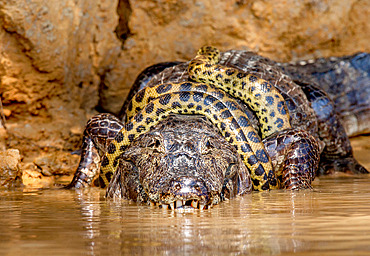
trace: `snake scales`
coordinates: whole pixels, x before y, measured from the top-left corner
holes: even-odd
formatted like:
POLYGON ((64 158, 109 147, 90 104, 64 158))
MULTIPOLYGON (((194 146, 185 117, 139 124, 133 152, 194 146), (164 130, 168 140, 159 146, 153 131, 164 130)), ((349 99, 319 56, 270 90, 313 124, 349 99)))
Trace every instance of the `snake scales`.
MULTIPOLYGON (((279 76, 279 83, 275 80, 277 68, 271 68, 272 62, 266 59, 259 60, 263 67, 243 63, 254 60, 254 56, 244 56, 249 53, 229 52, 219 54, 216 48, 205 47, 201 49, 191 63, 167 63, 154 68, 158 71, 154 77, 146 78, 144 89, 138 92, 129 104, 125 103, 122 113, 126 113, 126 125, 121 124, 118 119, 103 114, 93 118, 86 128, 84 145, 85 151, 71 186, 85 182, 90 184, 94 172, 99 169, 98 163, 100 158, 96 155, 105 154, 101 162, 100 178, 106 186, 113 177, 115 185, 121 173, 117 176, 116 169, 122 170, 121 161, 124 154, 130 162, 130 156, 123 152, 140 136, 155 127, 171 114, 203 114, 216 126, 227 141, 235 146, 243 161, 250 170, 254 188, 260 190, 282 187, 291 188, 308 188, 315 175, 319 156, 319 150, 329 151, 336 156, 341 154, 352 161, 351 149, 346 148, 346 140, 338 146, 331 148, 323 145, 336 145, 331 142, 332 138, 324 133, 318 133, 319 124, 312 109, 308 107, 307 98, 302 91, 314 91, 316 96, 318 91, 309 86, 303 90, 283 76, 279 76), (243 100, 247 107, 237 99, 231 98, 228 93, 243 100), (162 84, 157 81, 168 81, 162 84), (321 143, 320 149, 317 140, 321 143), (192 83, 189 79, 196 80, 192 83)), ((148 144, 149 149, 154 146, 160 152, 165 152, 165 147, 158 142, 148 144)), ((137 191, 145 191, 134 177, 137 191)), ((333 134, 341 128, 336 124, 329 131, 333 134)), ((109 191, 116 190, 111 184, 109 191)), ((314 96, 308 100, 318 100, 314 96)), ((322 93, 322 100, 326 95, 322 93)))
MULTIPOLYGON (((231 67, 259 77, 273 84, 283 97, 287 106, 290 117, 290 123, 292 128, 303 130, 314 136, 320 147, 321 156, 318 174, 325 174, 336 172, 368 173, 369 172, 354 159, 350 142, 342 124, 343 119, 340 114, 345 113, 345 118, 350 117, 352 109, 355 114, 350 120, 357 119, 354 123, 358 128, 367 127, 370 115, 369 98, 370 92, 370 55, 363 53, 337 58, 320 59, 310 65, 292 64, 278 63, 249 51, 231 50, 221 53, 219 62, 221 66, 231 67), (315 83, 316 70, 321 79, 319 84, 315 83), (330 96, 340 101, 339 105, 335 105, 330 96), (328 95, 322 88, 326 89, 332 87, 328 95), (295 76, 291 75, 295 72, 295 76)), ((185 63, 169 65, 164 71, 153 75, 151 80, 147 83, 148 87, 163 81, 172 82, 179 82, 191 79, 188 73, 189 62, 185 63)), ((257 132, 261 125, 251 109, 246 109, 245 113, 249 118, 257 132)), ((346 120, 346 128, 351 124, 346 120)))
POLYGON ((115 171, 120 154, 125 150, 125 146, 129 145, 139 134, 147 131, 161 120, 165 119, 169 113, 190 114, 201 114, 206 116, 213 124, 217 126, 225 138, 236 147, 245 163, 251 170, 254 181, 255 189, 265 190, 269 188, 269 184, 273 187, 277 187, 277 182, 272 168, 271 161, 258 136, 254 129, 233 100, 226 94, 216 90, 205 84, 196 84, 188 82, 177 84, 163 84, 158 86, 145 89, 143 93, 139 93, 134 99, 133 105, 138 108, 146 107, 134 115, 126 125, 124 130, 120 131, 113 142, 108 147, 106 157, 102 163, 102 177, 105 184, 109 184, 110 177, 115 171), (155 99, 151 99, 148 103, 142 99, 144 94, 148 97, 155 96, 155 99))
MULTIPOLYGON (((104 183, 108 185, 118 163, 119 157, 128 145, 141 133, 146 132, 160 121, 167 117, 169 113, 182 113, 201 114, 206 116, 218 127, 225 138, 236 147, 244 162, 250 170, 255 190, 263 190, 279 187, 272 166, 271 161, 257 133, 231 98, 225 94, 220 92, 205 84, 196 84, 189 82, 178 84, 162 84, 155 87, 145 88, 136 95, 129 106, 128 115, 129 121, 108 147, 105 157, 102 162, 101 175, 104 183), (211 93, 219 98, 213 97, 211 93)), ((224 68, 218 65, 219 51, 211 47, 205 47, 200 49, 197 55, 189 65, 189 72, 195 80, 211 84, 225 90, 235 96, 239 97, 255 111, 262 125, 263 138, 275 133, 290 128, 289 117, 284 100, 277 90, 266 81, 231 68, 224 68), (217 79, 222 82, 216 83, 217 79)))
POLYGON ((274 86, 267 81, 259 78, 257 76, 240 71, 234 68, 226 67, 218 64, 220 52, 214 47, 202 47, 198 52, 197 56, 190 62, 188 71, 191 79, 200 82, 211 84, 235 97, 240 99, 252 109, 257 116, 261 125, 262 139, 276 132, 282 131, 291 128, 288 111, 284 99, 274 86))

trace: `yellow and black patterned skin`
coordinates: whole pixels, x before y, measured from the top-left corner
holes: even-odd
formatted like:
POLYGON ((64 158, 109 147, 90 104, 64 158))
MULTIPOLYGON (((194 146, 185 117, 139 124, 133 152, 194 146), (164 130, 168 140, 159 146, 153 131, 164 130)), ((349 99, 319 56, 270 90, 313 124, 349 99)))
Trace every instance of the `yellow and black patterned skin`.
MULTIPOLYGON (((349 127, 348 120, 352 120, 350 127, 353 133, 360 133, 368 122, 368 109, 366 103, 370 78, 369 72, 370 60, 369 54, 363 53, 343 57, 329 58, 299 62, 287 65, 286 63, 278 63, 252 52, 240 50, 230 50, 225 52, 221 52, 219 64, 224 66, 233 68, 260 77, 276 87, 284 98, 290 115, 290 123, 292 127, 307 131, 319 141, 321 157, 319 173, 325 174, 333 172, 369 173, 366 169, 358 163, 353 154, 349 139, 344 129, 341 120, 348 119, 345 126, 349 127), (333 90, 328 90, 329 86, 333 90)), ((189 63, 183 63, 168 69, 156 75, 149 81, 147 86, 165 82, 178 82, 190 79, 188 72, 189 63)), ((250 110, 246 113, 257 131, 259 130, 260 124, 250 110)))
POLYGON ((132 99, 127 116, 129 120, 124 129, 122 129, 108 147, 107 151, 103 159, 101 169, 101 177, 105 185, 109 184, 110 178, 116 170, 118 161, 120 156, 128 145, 140 134, 146 132, 160 121, 166 118, 170 113, 177 114, 200 114, 205 116, 219 129, 221 133, 237 150, 241 156, 243 161, 250 170, 254 188, 256 190, 266 190, 279 187, 268 155, 260 138, 234 100, 224 92, 220 91, 209 85, 190 82, 162 84, 154 87, 145 88, 132 99))
POLYGON ((284 99, 276 88, 267 81, 259 78, 254 75, 246 73, 234 68, 218 65, 219 57, 220 53, 215 47, 205 46, 199 50, 196 57, 190 62, 188 71, 191 79, 198 82, 210 84, 226 92, 235 97, 240 99, 252 109, 258 117, 261 128, 262 137, 265 138, 276 132, 282 131, 291 128, 289 117, 289 113, 284 99))
POLYGON ((243 195, 252 191, 252 182, 250 178, 249 171, 234 147, 219 133, 218 129, 208 119, 201 115, 187 115, 171 114, 152 128, 149 132, 142 134, 130 144, 120 158, 118 169, 113 175, 106 194, 107 198, 119 199, 123 198, 146 203, 168 209, 173 209, 181 207, 190 207, 198 209, 206 209, 224 200, 231 199, 238 195, 243 195))
POLYGON ((276 69, 258 72, 252 76, 238 70, 250 71, 243 67, 247 54, 223 53, 221 60, 224 66, 218 65, 218 51, 214 48, 201 48, 198 55, 190 64, 170 65, 174 70, 181 66, 171 79, 166 78, 168 71, 145 74, 155 78, 141 84, 140 88, 147 87, 135 95, 130 104, 126 102, 124 112, 128 120, 125 125, 110 114, 99 114, 90 120, 85 131, 84 147, 79 167, 72 182, 68 187, 87 187, 98 173, 103 186, 109 184, 107 197, 131 199, 140 202, 145 202, 171 209, 184 205, 200 209, 199 204, 216 204, 224 199, 224 190, 230 195, 243 194, 250 190, 245 170, 242 180, 230 180, 229 168, 236 169, 247 166, 253 177, 252 183, 255 189, 261 190, 275 188, 297 189, 310 188, 318 167, 320 148, 318 144, 317 123, 304 95, 297 87, 281 86, 273 81, 276 69), (208 130, 212 126, 216 126, 223 137, 215 144, 225 145, 221 141, 225 139, 238 154, 245 164, 236 168, 233 153, 216 153, 188 158, 168 157, 164 145, 169 149, 186 148, 187 152, 194 153, 194 147, 206 148, 211 145, 207 139, 196 141, 196 137, 218 136, 208 130), (206 128, 197 128, 197 136, 189 140, 190 135, 195 133, 193 122, 186 118, 195 114, 203 115, 212 124, 206 128), (184 173, 197 176, 187 177, 178 176, 174 178, 175 183, 162 190, 162 198, 155 195, 164 187, 163 178, 184 173), (193 171, 195 158, 204 165, 218 167, 209 169, 209 174, 204 168, 201 175, 187 171, 189 166, 193 171), (182 191, 177 186, 186 184, 199 184, 199 188, 189 187, 193 195, 177 194, 182 191), (185 129, 188 135, 171 126, 174 120, 170 118, 174 113, 180 125, 187 124, 185 129), (251 109, 257 112, 257 118, 238 100, 229 98, 228 93, 243 99, 251 109), (151 136, 167 138, 167 144, 162 144, 151 136), (224 188, 217 191, 212 189, 207 191, 206 186, 224 188), (226 86, 219 89, 221 80, 225 80, 226 86), (189 165, 183 170, 184 158, 189 165), (175 137, 177 141, 177 148, 172 145, 175 137), (281 92, 287 106, 281 102, 281 96, 281 92), (173 161, 177 162, 176 168, 171 168, 173 161), (204 162, 203 156, 211 157, 204 162), (258 76, 271 81, 260 80, 258 76), (274 101, 266 97, 276 97, 274 101), (215 169, 224 174, 216 174, 215 169), (244 187, 240 193, 240 183, 244 187), (263 77, 265 73, 273 76, 263 77), (262 144, 258 134, 263 137, 262 144), (142 175, 147 177, 144 183, 142 175), (207 178, 199 180, 202 175, 207 178), (236 80, 231 83, 228 79, 236 80), (287 113, 287 107, 291 117, 287 113), (195 193, 198 188, 200 192, 195 193))
MULTIPOLYGON (((219 54, 217 49, 210 47, 203 47, 199 51, 197 56, 190 62, 189 69, 192 78, 199 81, 206 82, 222 89, 241 99, 245 102, 256 112, 262 127, 262 136, 266 137, 276 132, 290 128, 289 117, 284 100, 275 88, 266 81, 231 68, 227 68, 217 65, 219 54)), ((254 154, 248 155, 251 153, 243 151, 241 146, 237 144, 241 142, 232 137, 230 142, 234 144, 240 154, 245 158, 245 162, 251 171, 251 175, 254 185, 254 190, 264 190, 278 187, 271 164, 260 140, 258 134, 249 123, 247 131, 243 131, 245 140, 244 147, 249 146, 254 154), (264 161, 258 160, 258 167, 254 166, 256 163, 251 158, 261 154, 262 150, 269 161, 264 161)), ((174 104, 171 94, 175 93, 178 91, 189 92, 196 91, 197 95, 207 93, 207 87, 205 84, 181 83, 183 84, 163 84, 156 87, 149 87, 142 90, 134 97, 129 106, 126 118, 131 125, 133 116, 152 100, 156 98, 163 93, 167 93, 166 100, 159 101, 159 108, 168 108, 169 104, 174 104), (163 107, 161 103, 167 103, 163 107)), ((112 154, 108 151, 103 162, 102 169, 102 178, 105 184, 108 184, 109 180, 107 176, 111 177, 115 170, 113 164, 120 153, 115 151, 112 154)), ((149 117, 146 126, 141 124, 141 131, 136 131, 138 135, 142 131, 148 131, 145 129, 149 124, 154 125, 163 118, 157 114, 157 118, 149 117)), ((225 95, 209 86, 208 90, 215 95, 222 95, 221 99, 216 99, 222 101, 225 95)), ((118 148, 129 145, 130 141, 123 139, 123 141, 114 146, 118 148)), ((221 131, 226 138, 230 137, 230 130, 225 131, 221 129, 222 120, 218 125, 221 131)), ((203 106, 198 105, 198 110, 188 109, 194 113, 207 115, 204 111, 199 109, 203 106)), ((217 121, 217 112, 210 118, 216 125, 217 121)), ((185 111, 189 104, 180 105, 185 111)), ((133 136, 135 134, 130 134, 123 137, 133 136)), ((176 113, 174 110, 168 113, 176 113)), ((243 113, 236 113, 240 116, 243 113)), ((237 135, 241 131, 236 131, 237 135)), ((179 110, 181 114, 183 110, 179 110)), ((127 132, 123 130, 123 134, 127 132)))

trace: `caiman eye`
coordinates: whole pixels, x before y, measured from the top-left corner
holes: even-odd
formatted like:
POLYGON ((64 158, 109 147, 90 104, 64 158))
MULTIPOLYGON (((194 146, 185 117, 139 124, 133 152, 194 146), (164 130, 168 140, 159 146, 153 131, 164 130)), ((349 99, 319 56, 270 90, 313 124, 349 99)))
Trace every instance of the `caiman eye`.
POLYGON ((148 148, 161 152, 163 151, 162 144, 161 140, 157 138, 153 138, 147 143, 146 148, 148 148))
POLYGON ((205 144, 205 148, 207 149, 211 149, 214 148, 209 140, 207 140, 205 144))
POLYGON ((161 144, 159 140, 157 139, 155 139, 151 141, 147 146, 147 147, 154 148, 159 147, 161 144))
POLYGON ((202 148, 202 150, 203 154, 207 154, 210 150, 215 148, 215 147, 211 141, 210 138, 206 138, 203 143, 202 148))

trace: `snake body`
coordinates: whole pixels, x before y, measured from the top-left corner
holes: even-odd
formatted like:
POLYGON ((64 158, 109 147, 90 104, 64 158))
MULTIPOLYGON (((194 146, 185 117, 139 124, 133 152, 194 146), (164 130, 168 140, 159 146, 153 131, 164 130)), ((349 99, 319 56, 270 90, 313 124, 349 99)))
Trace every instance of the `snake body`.
MULTIPOLYGON (((233 144, 250 170, 255 190, 265 190, 271 188, 277 188, 278 186, 272 167, 271 162, 257 133, 245 118, 240 121, 235 120, 242 118, 242 113, 236 109, 237 104, 232 101, 228 96, 203 84, 198 85, 190 83, 178 84, 162 84, 155 87, 149 87, 139 91, 130 104, 128 110, 127 118, 129 121, 126 126, 119 134, 120 139, 111 143, 103 160, 101 178, 106 185, 110 183, 110 178, 116 170, 119 156, 138 134, 148 131, 152 126, 167 117, 169 113, 181 113, 202 114, 208 117, 214 124, 218 126, 223 135, 233 144), (212 102, 216 102, 213 108, 205 108, 212 102), (220 100, 209 94, 207 90, 220 97, 220 100), (234 119, 227 120, 232 116, 229 112, 233 113, 234 119), (142 110, 145 105, 145 119, 142 110), (217 113, 221 115, 222 121, 219 120, 217 113), (229 129, 228 122, 233 125, 229 129), (204 104, 197 104, 202 100, 204 104), (192 95, 193 90, 198 91, 192 95), (168 94, 160 96, 163 92, 168 94), (212 109, 216 110, 211 115, 212 109), (236 126, 243 127, 234 129, 236 126)), ((217 64, 219 57, 218 49, 211 47, 202 47, 189 66, 189 72, 192 78, 201 82, 206 82, 220 88, 241 99, 255 111, 262 125, 262 136, 267 137, 274 133, 290 128, 289 115, 283 98, 273 86, 266 81, 230 68, 224 68, 217 64)))
MULTIPOLYGON (((188 63, 167 63, 162 67, 158 64, 153 72, 143 75, 145 82, 138 78, 130 94, 134 97, 126 101, 120 115, 126 117, 126 125, 109 115, 103 114, 93 118, 86 127, 83 155, 78 169, 70 187, 86 186, 99 173, 102 185, 109 186, 107 195, 114 197, 136 198, 140 201, 164 202, 173 208, 173 200, 179 200, 178 205, 189 204, 193 205, 208 198, 214 204, 222 200, 224 193, 236 196, 241 186, 240 195, 248 191, 248 181, 244 171, 235 172, 235 160, 230 160, 229 154, 217 153, 207 160, 214 164, 218 162, 223 166, 229 166, 223 174, 215 174, 213 169, 202 169, 203 174, 198 177, 178 177, 166 184, 166 177, 189 171, 194 167, 194 161, 199 161, 204 165, 203 154, 194 159, 183 153, 169 157, 166 152, 184 146, 189 155, 195 148, 192 141, 187 141, 186 145, 181 145, 181 141, 186 141, 186 137, 181 137, 178 131, 171 129, 172 115, 204 115, 220 133, 234 148, 251 173, 252 184, 255 190, 263 190, 275 188, 286 188, 290 189, 309 188, 317 170, 320 152, 325 152, 325 163, 342 161, 344 167, 356 173, 367 172, 354 160, 348 139, 331 109, 332 103, 326 94, 311 84, 306 84, 293 81, 280 70, 274 62, 259 56, 243 51, 231 51, 220 54, 214 47, 205 47, 200 49, 196 57, 188 63), (196 184, 201 191, 198 199, 181 194, 179 185, 196 184), (176 138, 180 140, 178 145, 168 147, 157 139, 159 135, 166 137, 164 125, 170 128, 172 142, 176 138), (218 188, 206 196, 205 191, 206 184, 198 179, 202 175, 218 188), (321 114, 321 108, 311 107, 325 102, 328 111, 321 114), (170 186, 168 192, 156 193, 161 190, 160 186, 170 186), (211 177, 217 177, 219 183, 211 182, 211 177), (101 161, 101 171, 96 167, 101 161), (185 167, 183 160, 191 166, 185 167), (338 144, 337 135, 342 137, 338 144), (172 165, 177 166, 173 171, 172 165)), ((175 117, 191 129, 190 119, 175 117)), ((200 142, 202 148, 211 148, 209 142, 200 142)), ((188 187, 191 191, 195 191, 197 187, 188 187)))
POLYGON ((228 95, 208 85, 189 82, 161 84, 153 87, 148 87, 139 92, 130 103, 128 116, 129 120, 124 129, 119 132, 109 146, 102 162, 101 175, 104 184, 109 184, 111 178, 116 169, 119 157, 130 143, 141 133, 146 132, 160 121, 166 118, 170 113, 187 114, 201 114, 207 117, 213 124, 217 126, 222 134, 230 143, 234 145, 244 162, 251 171, 251 175, 255 190, 263 190, 279 187, 272 168, 271 161, 257 133, 239 108, 237 103, 228 95), (134 116, 132 110, 136 112, 134 116))
MULTIPOLYGON (((297 129, 306 131, 314 137, 319 144, 319 149, 321 153, 321 159, 318 173, 325 174, 340 171, 349 171, 355 173, 367 173, 367 170, 359 164, 353 156, 352 150, 349 139, 339 118, 335 110, 337 107, 330 98, 330 96, 317 85, 314 82, 308 83, 310 75, 314 74, 314 68, 306 75, 304 71, 305 66, 297 65, 298 75, 293 79, 288 75, 294 72, 294 66, 289 66, 289 72, 284 73, 286 66, 251 52, 236 50, 231 50, 226 52, 221 52, 218 64, 224 66, 233 68, 259 77, 273 85, 280 93, 284 98, 289 114, 291 127, 297 129), (280 67, 283 66, 284 70, 280 67)), ((340 58, 331 65, 327 64, 333 62, 329 59, 319 61, 326 64, 325 70, 331 70, 328 76, 333 77, 333 73, 340 74, 340 81, 332 81, 339 84, 332 85, 336 88, 336 95, 332 90, 329 94, 334 96, 343 100, 347 87, 352 91, 363 96, 360 97, 368 99, 369 92, 368 88, 370 72, 361 72, 366 69, 369 70, 370 63, 368 60, 367 65, 363 64, 358 72, 352 71, 359 69, 352 66, 350 72, 342 72, 348 64, 350 57, 340 58), (350 85, 346 86, 349 81, 354 81, 350 85), (349 79, 346 78, 348 74, 352 74, 349 79)), ((164 81, 171 82, 178 82, 190 80, 190 76, 188 70, 190 61, 168 68, 162 72, 153 76, 147 85, 149 87, 164 81)), ((366 99, 361 101, 360 108, 362 115, 358 116, 357 120, 362 120, 362 126, 368 122, 366 118, 370 113, 366 99)), ((251 109, 247 106, 245 112, 255 129, 258 130, 262 125, 251 109)), ((347 100, 345 104, 339 104, 338 108, 341 109, 351 101, 347 100)), ((370 58, 361 53, 362 59, 369 60, 370 58)), ((330 84, 330 80, 327 76, 325 84, 330 84)), ((340 112, 345 113, 350 110, 341 110, 340 112)), ((354 55, 353 59, 357 60, 358 56, 354 55)), ((356 108, 356 105, 350 109, 356 108)))
POLYGON ((197 56, 190 62, 188 71, 191 79, 200 82, 211 84, 218 88, 223 90, 235 97, 240 99, 251 108, 259 120, 261 125, 262 139, 276 132, 282 131, 291 128, 289 117, 289 113, 284 99, 274 86, 267 81, 257 77, 257 76, 243 72, 234 68, 223 66, 218 64, 219 60, 219 51, 213 47, 202 47, 198 52, 197 56))

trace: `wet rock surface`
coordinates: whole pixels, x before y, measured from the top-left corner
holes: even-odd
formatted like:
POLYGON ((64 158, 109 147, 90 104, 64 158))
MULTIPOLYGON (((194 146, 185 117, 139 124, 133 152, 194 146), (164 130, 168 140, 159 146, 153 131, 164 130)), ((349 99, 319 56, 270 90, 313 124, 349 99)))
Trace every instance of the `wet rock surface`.
POLYGON ((27 1, 16 0, 12 1, 0 1, 0 95, 7 129, 0 127, 0 150, 18 149, 22 158, 20 168, 28 173, 32 179, 68 175, 74 172, 79 158, 69 154, 80 147, 83 129, 88 118, 99 111, 118 112, 137 74, 147 66, 161 61, 190 60, 201 45, 210 44, 223 50, 236 49, 250 49, 275 60, 284 61, 351 54, 360 51, 369 51, 368 36, 370 32, 369 13, 366 1, 354 0, 344 2, 339 0, 330 1, 266 1, 232 0, 215 2, 210 0, 190 1, 160 1, 150 0, 140 1, 118 0, 110 1, 100 0, 96 1, 80 0, 52 1, 33 0, 27 1))
POLYGON ((21 157, 18 149, 8 149, 8 150, 0 152, 0 187, 7 187, 7 188, 20 186, 22 183, 22 172, 19 167, 21 157))

